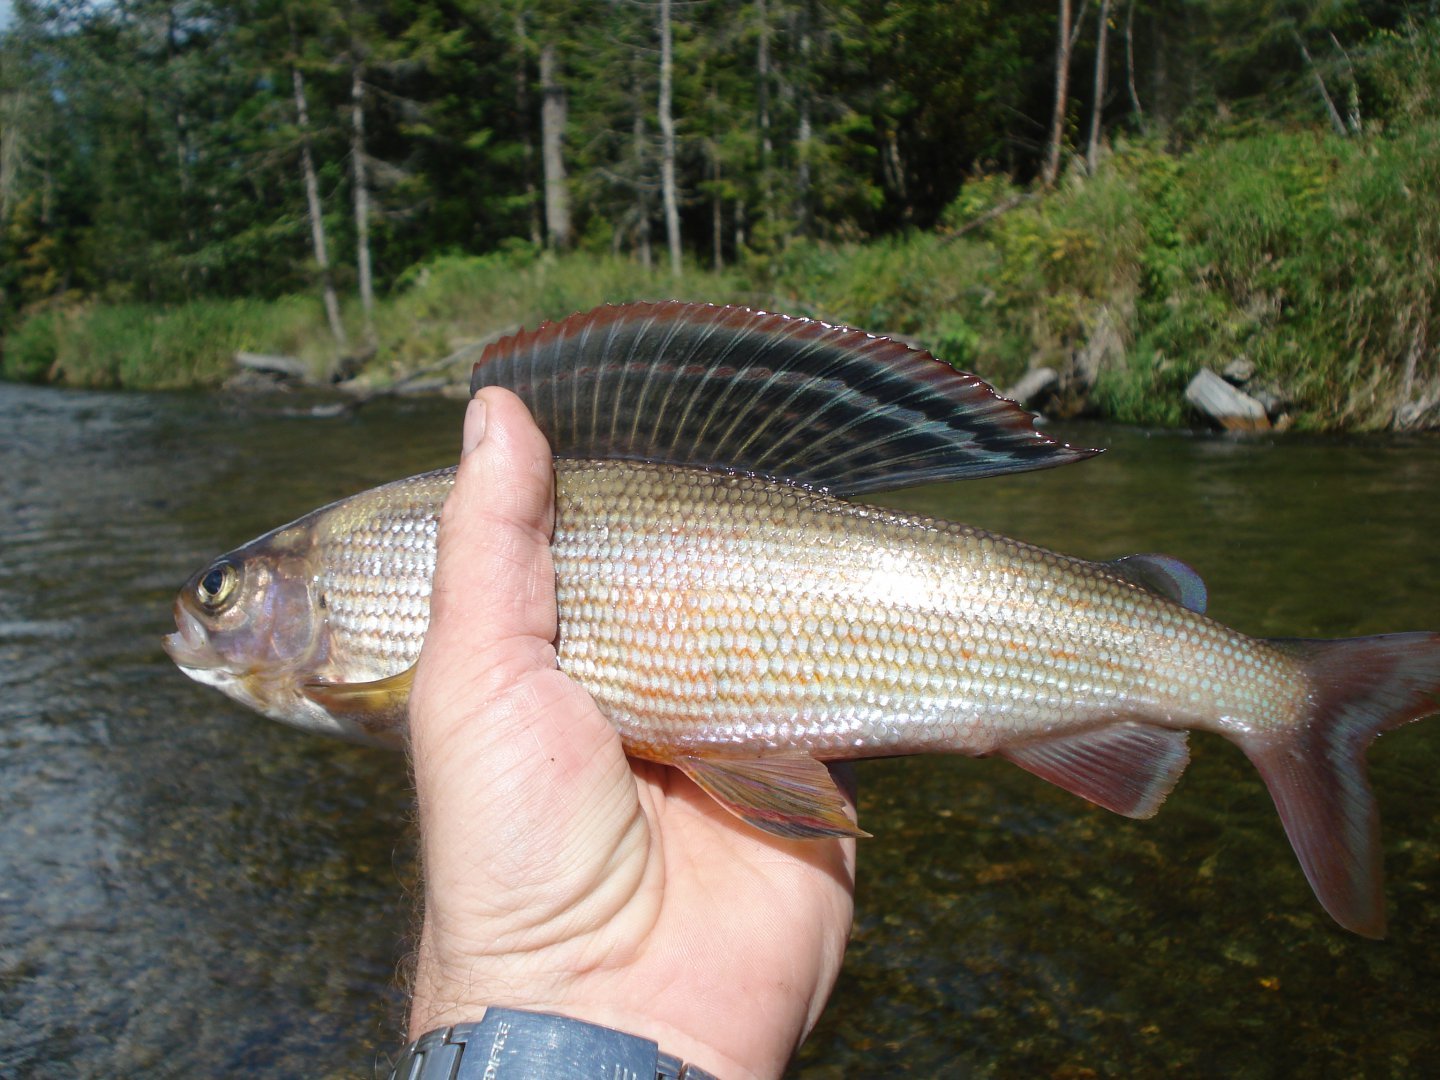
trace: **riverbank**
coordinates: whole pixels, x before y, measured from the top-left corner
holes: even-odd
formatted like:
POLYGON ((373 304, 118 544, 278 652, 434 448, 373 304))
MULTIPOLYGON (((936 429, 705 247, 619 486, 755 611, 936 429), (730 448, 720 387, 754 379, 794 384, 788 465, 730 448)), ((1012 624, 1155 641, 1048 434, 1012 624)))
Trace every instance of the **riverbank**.
POLYGON ((316 299, 212 300, 175 307, 90 303, 35 312, 5 336, 0 373, 8 379, 93 387, 174 388, 222 386, 239 351, 299 358, 313 377, 354 376, 359 389, 376 391, 457 352, 458 379, 468 367, 464 346, 601 303, 664 297, 748 304, 902 336, 1007 390, 1040 368, 1056 374, 1032 404, 1058 416, 1089 414, 1129 423, 1168 427, 1200 422, 1184 391, 1200 369, 1245 371, 1247 391, 1304 430, 1333 430, 1440 426, 1440 122, 1423 120, 1397 131, 1350 139, 1318 132, 1267 132, 1204 143, 1176 156, 1144 141, 1118 145, 1094 177, 1075 170, 1048 194, 1019 191, 997 177, 971 182, 934 230, 856 244, 797 243, 717 272, 692 266, 677 280, 628 260, 583 251, 556 257, 525 248, 479 257, 443 256, 413 268, 377 306, 369 334, 357 310, 346 311, 354 355, 339 356, 316 299))

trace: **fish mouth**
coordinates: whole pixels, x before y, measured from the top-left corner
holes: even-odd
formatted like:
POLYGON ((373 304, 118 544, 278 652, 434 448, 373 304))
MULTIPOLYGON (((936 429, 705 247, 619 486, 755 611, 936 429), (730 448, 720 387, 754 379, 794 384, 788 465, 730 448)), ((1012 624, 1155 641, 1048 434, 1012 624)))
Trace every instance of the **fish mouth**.
POLYGON ((222 666, 223 660, 210 645, 206 629, 195 616, 177 602, 174 613, 177 630, 163 637, 160 644, 175 664, 185 670, 213 670, 222 666))

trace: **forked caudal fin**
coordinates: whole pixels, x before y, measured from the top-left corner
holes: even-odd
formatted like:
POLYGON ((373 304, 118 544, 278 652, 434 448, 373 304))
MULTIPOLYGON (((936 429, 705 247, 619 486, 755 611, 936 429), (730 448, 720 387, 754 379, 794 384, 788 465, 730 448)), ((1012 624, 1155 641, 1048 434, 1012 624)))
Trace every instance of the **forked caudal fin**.
POLYGON ((1272 641, 1304 662, 1310 679, 1309 712, 1304 721, 1282 732, 1236 738, 1263 776, 1304 872, 1323 907, 1344 927, 1367 937, 1382 938, 1385 928, 1378 812, 1366 774, 1365 751, 1377 735, 1440 710, 1440 633, 1409 633, 1333 641, 1272 641))

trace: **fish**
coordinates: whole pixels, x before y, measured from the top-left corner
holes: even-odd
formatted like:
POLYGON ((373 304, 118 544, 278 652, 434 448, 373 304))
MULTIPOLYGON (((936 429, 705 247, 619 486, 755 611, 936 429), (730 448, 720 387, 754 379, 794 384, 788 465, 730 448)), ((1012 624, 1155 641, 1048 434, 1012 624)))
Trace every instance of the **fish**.
MULTIPOLYGON (((851 328, 746 308, 665 301, 605 306, 493 342, 474 366, 471 389, 506 385, 526 402, 554 452, 557 664, 595 697, 632 756, 676 767, 744 823, 782 838, 867 836, 849 817, 826 763, 927 752, 999 757, 1087 800, 1132 819, 1153 816, 1188 766, 1188 731, 1216 732, 1238 745, 1260 772, 1314 895, 1339 925, 1372 938, 1385 933, 1377 806, 1366 775, 1364 752, 1377 735, 1440 710, 1440 633, 1412 632, 1332 641, 1256 639, 1207 618, 1204 580, 1180 559, 1148 552, 1096 563, 962 524, 870 505, 856 497, 913 484, 983 477, 1074 464, 1099 452, 1065 445, 1038 429, 1032 416, 983 382, 904 342, 851 328)), ((235 549, 197 571, 179 591, 165 649, 185 674, 282 723, 376 745, 403 746, 411 678, 427 626, 438 519, 456 473, 448 467, 340 499, 235 549)))

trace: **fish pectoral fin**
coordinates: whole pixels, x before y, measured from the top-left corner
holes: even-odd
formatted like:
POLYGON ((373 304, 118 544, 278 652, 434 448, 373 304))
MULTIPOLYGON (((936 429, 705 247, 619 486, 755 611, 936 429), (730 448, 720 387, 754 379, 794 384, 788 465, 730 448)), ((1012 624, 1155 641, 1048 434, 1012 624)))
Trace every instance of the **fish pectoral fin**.
POLYGON ((1101 564, 1105 568, 1138 586, 1171 600, 1196 613, 1204 614, 1208 603, 1208 590, 1203 580, 1195 570, 1183 562, 1171 556, 1155 553, 1144 553, 1120 557, 1101 564))
POLYGON ((415 670, 413 665, 397 674, 373 681, 351 683, 312 679, 305 681, 300 688, 304 696, 323 707, 334 716, 354 721, 371 732, 379 733, 391 731, 405 719, 415 670))
POLYGON ((785 838, 868 837, 847 815, 844 799, 825 765, 804 753, 787 753, 755 757, 679 757, 670 761, 727 810, 758 829, 785 838))
POLYGON ((1188 733, 1125 720, 1077 734, 1033 741, 999 751, 1000 756, 1059 787, 1117 813, 1134 818, 1153 817, 1188 765, 1188 733))

